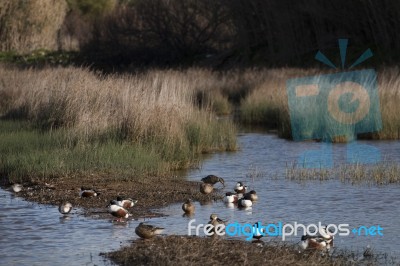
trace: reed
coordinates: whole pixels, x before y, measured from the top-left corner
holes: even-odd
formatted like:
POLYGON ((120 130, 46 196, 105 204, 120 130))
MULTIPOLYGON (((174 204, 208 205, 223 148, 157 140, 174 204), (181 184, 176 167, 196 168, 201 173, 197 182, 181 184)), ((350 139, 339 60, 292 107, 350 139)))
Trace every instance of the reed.
POLYGON ((130 158, 139 158, 132 167, 142 174, 155 173, 164 173, 169 170, 189 167, 199 153, 221 150, 236 150, 235 126, 230 121, 217 121, 212 113, 194 106, 194 89, 192 85, 196 83, 195 77, 186 76, 184 72, 172 71, 152 71, 138 75, 102 76, 80 68, 67 68, 36 70, 21 70, 0 68, 2 104, 3 119, 0 123, 5 125, 4 119, 23 120, 29 121, 23 132, 1 133, 10 139, 11 147, 6 147, 2 160, 3 173, 13 172, 18 176, 24 176, 24 169, 32 173, 42 172, 47 176, 60 165, 66 165, 53 173, 56 175, 81 170, 123 169, 130 158), (37 138, 45 144, 36 146, 27 145, 26 160, 11 159, 13 153, 18 154, 22 144, 37 138), (145 159, 154 164, 146 168, 145 159), (44 163, 43 170, 37 160, 44 163), (70 162, 61 158, 71 158, 70 162), (27 166, 21 168, 19 163, 27 166))
POLYGON ((113 252, 102 254, 118 265, 130 265, 134 264, 159 265, 161 260, 167 265, 211 265, 220 264, 221 261, 234 265, 324 265, 357 265, 363 263, 370 265, 381 264, 386 262, 388 264, 395 262, 395 259, 388 258, 374 252, 373 257, 365 258, 361 255, 347 251, 341 251, 335 250, 331 257, 319 252, 300 252, 298 246, 290 243, 282 243, 271 239, 266 243, 253 243, 237 240, 218 238, 210 238, 191 236, 182 236, 173 235, 169 236, 153 238, 148 241, 135 241, 132 245, 113 252))
MULTIPOLYGON (((286 86, 286 81, 291 78, 311 76, 332 73, 332 71, 325 71, 317 69, 307 69, 282 68, 278 69, 265 70, 263 74, 266 76, 265 82, 252 90, 246 98, 242 101, 241 108, 241 121, 248 124, 256 124, 263 125, 267 127, 277 129, 280 136, 287 138, 291 138, 291 129, 286 86)), ((380 102, 380 110, 382 118, 383 128, 378 132, 364 134, 360 134, 358 138, 369 139, 400 139, 400 119, 397 113, 400 112, 400 107, 397 103, 400 97, 399 91, 400 71, 398 67, 386 67, 377 70, 378 80, 378 91, 380 102)), ((334 142, 343 142, 349 140, 345 137, 340 136, 331 138, 334 142)), ((318 112, 310 107, 310 112, 318 112)), ((312 125, 305 124, 304 126, 312 128, 312 125)), ((313 120, 308 122, 312 124, 313 120)))
POLYGON ((299 167, 294 163, 287 166, 285 176, 288 180, 304 182, 309 181, 314 181, 339 180, 344 183, 356 184, 379 185, 387 185, 400 183, 400 166, 398 163, 386 161, 383 161, 375 164, 343 164, 337 167, 331 169, 321 168, 317 169, 313 168, 307 168, 299 167))

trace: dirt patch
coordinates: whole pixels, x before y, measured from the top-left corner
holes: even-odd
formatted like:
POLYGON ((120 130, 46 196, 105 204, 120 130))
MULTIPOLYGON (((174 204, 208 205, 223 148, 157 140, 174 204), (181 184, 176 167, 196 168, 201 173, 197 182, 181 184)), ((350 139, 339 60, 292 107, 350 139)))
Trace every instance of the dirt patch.
MULTIPOLYGON (((107 206, 112 199, 116 199, 117 195, 138 199, 138 203, 130 210, 134 219, 146 217, 162 216, 162 214, 154 211, 155 208, 160 208, 174 203, 183 202, 188 198, 203 203, 222 199, 222 193, 217 190, 209 195, 204 195, 199 192, 199 186, 200 182, 187 181, 182 178, 176 177, 154 177, 142 178, 137 180, 113 178, 105 176, 74 176, 72 177, 59 177, 51 179, 33 179, 27 182, 22 183, 24 189, 17 194, 27 200, 43 204, 57 205, 63 201, 69 201, 74 207, 79 207, 83 208, 85 215, 102 218, 108 218, 112 216, 107 213, 107 206), (81 186, 92 188, 99 192, 100 196, 89 198, 80 198, 79 194, 81 186)), ((2 187, 6 189, 11 189, 10 184, 7 180, 3 180, 2 187)))
POLYGON ((337 265, 352 264, 346 257, 337 257, 333 259, 327 255, 323 256, 319 252, 301 253, 292 245, 285 245, 274 243, 262 243, 264 242, 253 243, 237 240, 229 240, 217 238, 186 236, 169 236, 165 237, 158 237, 148 240, 137 240, 129 247, 125 247, 118 251, 102 254, 120 265, 222 265, 220 264, 229 265, 337 265))

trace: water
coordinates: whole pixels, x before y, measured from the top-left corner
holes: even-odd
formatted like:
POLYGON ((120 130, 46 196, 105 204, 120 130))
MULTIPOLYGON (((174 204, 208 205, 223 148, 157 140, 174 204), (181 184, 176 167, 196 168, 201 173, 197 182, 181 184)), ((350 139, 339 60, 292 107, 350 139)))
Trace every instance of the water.
POLYGON ((108 251, 117 250, 124 245, 128 245, 130 241, 136 237, 134 230, 139 221, 131 221, 125 224, 119 223, 113 224, 111 220, 90 219, 83 216, 81 210, 75 208, 72 214, 64 217, 58 211, 57 207, 27 202, 9 192, 0 189, 0 265, 57 265, 61 263, 69 265, 111 265, 111 262, 103 258, 99 253, 108 251))
MULTIPOLYGON (((319 149, 322 144, 313 142, 297 143, 280 139, 273 135, 252 133, 239 136, 241 150, 234 153, 217 153, 205 159, 200 170, 193 170, 186 174, 189 180, 198 180, 209 174, 215 174, 225 178, 226 186, 223 191, 232 191, 236 181, 244 181, 251 189, 255 189, 260 199, 250 210, 240 210, 236 207, 228 206, 221 202, 212 202, 207 205, 196 204, 196 214, 192 217, 182 217, 181 204, 175 204, 160 210, 170 216, 152 219, 149 223, 167 228, 164 233, 188 235, 188 221, 195 219, 194 226, 201 223, 207 223, 211 213, 216 213, 222 218, 230 222, 251 223, 260 221, 264 224, 281 222, 291 224, 295 222, 307 224, 321 222, 327 224, 349 224, 350 229, 363 225, 367 226, 380 225, 383 229, 384 236, 344 236, 335 238, 335 248, 362 251, 369 245, 376 251, 400 258, 400 208, 398 208, 400 197, 398 185, 381 186, 351 185, 334 180, 306 182, 302 184, 284 179, 285 166, 294 161, 305 149, 319 149)), ((55 206, 40 205, 27 202, 7 191, 0 189, 0 265, 52 265, 68 262, 68 265, 111 265, 110 261, 104 259, 99 253, 118 249, 137 237, 134 232, 135 227, 143 220, 129 222, 124 225, 114 224, 109 220, 91 219, 84 217, 79 209, 73 209, 74 213, 67 218, 62 217, 55 206)), ((375 145, 382 153, 382 157, 400 163, 400 142, 386 142, 361 142, 361 144, 375 145)), ((333 157, 336 164, 345 160, 346 144, 335 144, 333 148, 333 157)), ((295 243, 299 241, 299 236, 290 238, 286 240, 295 243)), ((265 240, 282 241, 275 237, 270 237, 265 240)))
MULTIPOLYGON (((181 219, 180 205, 169 206, 161 211, 169 215, 169 229, 178 234, 188 234, 188 222, 192 219, 197 219, 193 224, 208 223, 208 218, 211 213, 216 213, 222 218, 232 222, 246 223, 253 224, 259 220, 263 224, 283 222, 294 225, 294 222, 306 224, 348 224, 349 230, 363 226, 381 226, 383 230, 383 236, 365 236, 364 232, 359 236, 352 233, 348 236, 335 236, 335 247, 341 249, 349 249, 356 252, 362 252, 368 245, 376 252, 385 252, 390 256, 400 258, 400 241, 398 237, 400 233, 400 197, 398 185, 378 186, 356 185, 344 184, 337 180, 319 181, 310 181, 303 183, 285 180, 285 168, 298 158, 306 149, 321 149, 323 143, 307 142, 298 143, 280 139, 273 134, 243 134, 239 139, 241 150, 236 153, 219 153, 204 161, 200 170, 195 170, 188 173, 189 180, 198 180, 209 174, 215 174, 224 178, 226 186, 223 191, 232 191, 237 181, 242 181, 257 192, 260 200, 249 210, 241 210, 226 206, 221 202, 204 206, 196 205, 196 214, 190 218, 181 219)), ((381 157, 393 162, 400 163, 400 141, 382 141, 378 142, 362 141, 358 145, 368 145, 373 146, 381 152, 381 157)), ((333 158, 335 166, 343 163, 346 159, 347 144, 334 144, 333 149, 333 158)), ((298 242, 302 231, 299 231, 300 235, 295 237, 290 237, 286 240, 294 243, 298 242)), ((267 241, 281 239, 270 237, 267 241)), ((216 187, 222 187, 219 183, 216 187)), ((245 239, 246 235, 240 238, 245 239)))

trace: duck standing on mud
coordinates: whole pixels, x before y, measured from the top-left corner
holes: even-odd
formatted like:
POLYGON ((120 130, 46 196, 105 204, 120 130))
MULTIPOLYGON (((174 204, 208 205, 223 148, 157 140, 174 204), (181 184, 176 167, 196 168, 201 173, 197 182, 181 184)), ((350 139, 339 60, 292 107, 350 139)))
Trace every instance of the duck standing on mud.
POLYGON ((205 177, 200 180, 204 183, 205 183, 214 185, 219 182, 224 186, 225 186, 224 181, 224 179, 214 175, 209 175, 205 177))
POLYGON ((257 240, 255 241, 260 241, 261 238, 266 235, 266 230, 261 225, 261 229, 260 226, 260 222, 258 222, 254 224, 252 229, 253 231, 253 239, 257 240))
POLYGON ((80 196, 82 198, 86 198, 95 197, 100 195, 100 193, 94 190, 95 189, 81 187, 80 196))
POLYGON ((23 187, 21 184, 16 183, 12 185, 12 188, 15 193, 17 193, 21 191, 23 187))
POLYGON ((123 207, 118 205, 116 200, 111 200, 109 205, 107 206, 108 208, 108 212, 115 217, 119 218, 115 221, 123 221, 120 219, 125 218, 125 219, 128 218, 130 216, 129 212, 123 207))
POLYGON ((201 183, 200 186, 200 192, 203 194, 208 194, 212 193, 212 192, 214 188, 212 184, 205 183, 201 183))
POLYGON ((326 226, 322 226, 324 227, 320 227, 318 231, 319 233, 318 235, 312 236, 307 235, 303 235, 301 239, 300 245, 304 250, 309 249, 307 250, 312 250, 329 251, 333 246, 333 242, 334 236, 329 234, 328 234, 326 226))
POLYGON ((124 198, 120 196, 118 196, 115 203, 120 206, 126 209, 133 207, 138 201, 138 200, 130 198, 124 198))
POLYGON ((328 246, 326 241, 322 238, 315 236, 303 235, 301 239, 300 246, 301 246, 303 250, 316 250, 325 251, 329 248, 326 247, 328 246))

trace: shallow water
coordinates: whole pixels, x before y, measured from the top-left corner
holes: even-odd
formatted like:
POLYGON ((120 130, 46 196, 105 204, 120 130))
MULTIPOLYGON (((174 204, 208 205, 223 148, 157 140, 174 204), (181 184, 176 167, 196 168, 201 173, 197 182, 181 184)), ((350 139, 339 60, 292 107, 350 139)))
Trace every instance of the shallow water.
MULTIPOLYGON (((321 222, 325 224, 348 223, 350 229, 363 225, 367 226, 380 225, 383 229, 383 236, 356 236, 352 234, 335 238, 336 249, 349 249, 355 251, 363 251, 368 244, 376 251, 400 258, 400 210, 398 206, 400 199, 399 185, 380 186, 354 185, 344 184, 336 180, 307 182, 302 184, 284 179, 286 165, 296 160, 301 153, 308 149, 319 149, 322 144, 313 142, 297 143, 279 139, 275 135, 248 133, 239 136, 241 150, 233 153, 217 153, 205 159, 200 170, 193 170, 186 174, 189 180, 198 180, 209 174, 215 174, 225 178, 226 186, 223 191, 231 191, 237 181, 243 181, 252 189, 256 190, 260 198, 250 210, 240 210, 234 206, 227 206, 222 202, 212 202, 205 206, 196 202, 196 214, 192 217, 182 217, 181 204, 176 204, 160 210, 170 216, 151 219, 149 223, 167 228, 165 233, 187 235, 188 231, 188 222, 192 219, 197 219, 193 224, 207 223, 211 213, 216 213, 229 222, 252 223, 260 221, 264 224, 281 222, 293 224, 294 222, 308 224, 321 222)), ((65 262, 69 265, 111 265, 99 253, 118 249, 122 245, 128 245, 130 241, 137 238, 133 230, 141 220, 129 222, 125 224, 113 224, 111 220, 91 219, 84 217, 79 209, 74 209, 72 214, 65 218, 60 215, 56 207, 27 202, 7 191, 0 189, 0 265, 53 265, 65 262)), ((382 152, 382 157, 396 162, 400 162, 400 142, 360 142, 360 144, 374 145, 382 152)), ((336 165, 346 159, 346 144, 334 144, 333 149, 333 157, 336 165)), ((299 241, 299 236, 290 238, 286 240, 295 243, 299 241)), ((281 241, 278 237, 269 237, 265 240, 281 241)))
POLYGON ((112 219, 108 220, 92 219, 85 217, 79 209, 75 209, 67 216, 61 216, 56 206, 42 205, 28 202, 7 191, 0 189, 0 265, 57 265, 61 264, 70 265, 111 265, 111 262, 98 255, 101 252, 117 250, 123 245, 128 245, 130 241, 136 237, 134 229, 140 221, 130 221, 126 224, 120 223, 112 223, 112 219))
MULTIPOLYGON (((235 222, 252 224, 259 221, 264 225, 281 222, 293 225, 295 221, 306 225, 322 223, 326 225, 333 224, 349 224, 348 229, 358 228, 362 226, 381 226, 383 230, 383 236, 365 236, 364 232, 359 236, 350 232, 349 236, 335 236, 335 248, 361 252, 369 245, 375 252, 385 252, 390 256, 400 258, 400 241, 398 237, 400 233, 400 194, 398 185, 376 186, 344 184, 337 180, 297 182, 285 180, 285 168, 298 158, 307 149, 321 149, 324 143, 306 142, 300 143, 287 141, 270 134, 254 134, 244 134, 239 138, 241 150, 236 153, 219 153, 204 161, 200 170, 195 170, 188 173, 189 180, 198 180, 209 174, 215 174, 224 178, 226 185, 223 191, 232 191, 237 181, 242 181, 257 192, 260 200, 249 210, 241 210, 236 207, 231 208, 220 202, 204 206, 197 204, 196 214, 190 218, 181 219, 182 212, 179 205, 170 206, 162 211, 170 215, 168 219, 168 228, 179 234, 187 234, 189 219, 197 219, 193 224, 208 223, 208 218, 211 213, 216 213, 230 223, 235 222)), ((379 142, 361 141, 357 145, 369 145, 380 151, 381 157, 388 161, 400 162, 400 141, 383 141, 379 142)), ((347 144, 334 144, 333 149, 333 155, 334 165, 338 165, 346 161, 347 144)), ((298 230, 299 236, 290 237, 286 240, 295 243, 299 241, 303 230, 298 230)), ((278 237, 268 237, 267 240, 282 240, 278 237)), ((216 187, 223 187, 218 183, 216 187)), ((242 235, 241 239, 247 238, 242 235)))

